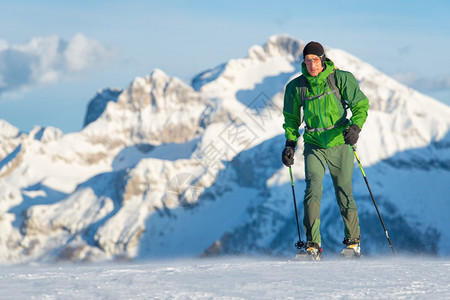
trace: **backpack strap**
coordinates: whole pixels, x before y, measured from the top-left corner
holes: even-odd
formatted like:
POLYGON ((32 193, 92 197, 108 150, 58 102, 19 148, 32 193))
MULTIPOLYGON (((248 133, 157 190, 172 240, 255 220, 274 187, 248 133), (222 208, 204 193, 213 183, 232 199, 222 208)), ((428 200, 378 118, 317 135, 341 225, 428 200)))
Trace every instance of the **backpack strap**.
POLYGON ((335 69, 327 78, 327 81, 330 87, 333 92, 337 92, 335 94, 342 104, 344 109, 345 110, 349 108, 349 106, 345 99, 342 95, 341 92, 336 83, 336 79, 335 75, 336 71, 335 69))
MULTIPOLYGON (((330 91, 321 94, 316 96, 310 97, 306 97, 306 93, 308 85, 308 83, 303 73, 299 78, 299 83, 298 92, 301 102, 304 111, 305 103, 307 100, 320 99, 330 94, 334 93, 341 103, 344 109, 344 115, 340 121, 334 125, 329 127, 323 128, 312 128, 307 125, 305 120, 305 129, 307 132, 324 131, 333 129, 347 123, 348 122, 347 117, 347 109, 349 106, 345 99, 342 95, 341 92, 336 83, 335 70, 327 77, 327 82, 330 87, 330 91)), ((304 120, 304 112, 301 121, 302 123, 304 120)))

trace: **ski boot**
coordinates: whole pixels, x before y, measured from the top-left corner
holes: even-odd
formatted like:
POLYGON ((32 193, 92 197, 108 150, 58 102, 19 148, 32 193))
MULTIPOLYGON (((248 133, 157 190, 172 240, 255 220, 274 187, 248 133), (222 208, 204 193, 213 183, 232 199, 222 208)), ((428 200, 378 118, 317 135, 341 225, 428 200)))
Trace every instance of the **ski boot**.
POLYGON ((340 254, 340 258, 347 258, 351 259, 355 258, 359 258, 363 255, 361 255, 360 246, 360 238, 352 239, 350 240, 346 238, 343 242, 346 246, 342 251, 340 254))
POLYGON ((308 241, 306 245, 306 250, 301 250, 299 254, 296 255, 295 260, 308 261, 321 261, 322 249, 320 244, 309 241, 308 241))

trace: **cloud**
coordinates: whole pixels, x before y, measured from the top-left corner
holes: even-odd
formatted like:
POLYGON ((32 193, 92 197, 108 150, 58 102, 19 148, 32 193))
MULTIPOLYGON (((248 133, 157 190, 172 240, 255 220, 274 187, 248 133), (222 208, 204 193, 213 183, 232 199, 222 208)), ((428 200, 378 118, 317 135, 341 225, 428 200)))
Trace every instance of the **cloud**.
POLYGON ((114 48, 108 48, 104 46, 96 40, 79 33, 75 35, 68 41, 63 40, 57 36, 35 37, 25 44, 17 45, 10 45, 4 40, 0 40, 0 95, 5 93, 28 89, 29 87, 46 84, 54 83, 81 74, 86 71, 101 67, 103 66, 118 56, 118 51, 114 48))
POLYGON ((423 91, 436 90, 445 90, 450 89, 450 75, 440 75, 432 77, 420 77, 417 73, 411 72, 406 73, 401 73, 391 76, 400 82, 401 82, 415 89, 423 91))
POLYGON ((410 53, 412 48, 411 45, 406 45, 404 46, 399 48, 398 51, 399 55, 403 55, 408 54, 410 53))

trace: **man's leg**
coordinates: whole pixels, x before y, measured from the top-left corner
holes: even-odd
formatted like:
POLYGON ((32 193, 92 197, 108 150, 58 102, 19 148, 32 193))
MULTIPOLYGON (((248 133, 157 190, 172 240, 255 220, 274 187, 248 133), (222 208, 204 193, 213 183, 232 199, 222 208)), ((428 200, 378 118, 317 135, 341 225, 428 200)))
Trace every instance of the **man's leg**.
POLYGON ((345 239, 349 240, 360 239, 360 231, 357 207, 352 192, 352 179, 354 167, 354 160, 352 151, 348 145, 340 145, 330 148, 327 156, 329 169, 332 177, 337 200, 344 223, 345 229, 345 239))
POLYGON ((322 185, 326 167, 326 161, 324 155, 324 149, 318 148, 309 144, 305 144, 304 150, 305 176, 306 186, 304 200, 304 218, 303 223, 305 228, 307 240, 314 243, 321 244, 320 227, 320 210, 323 187, 322 185))

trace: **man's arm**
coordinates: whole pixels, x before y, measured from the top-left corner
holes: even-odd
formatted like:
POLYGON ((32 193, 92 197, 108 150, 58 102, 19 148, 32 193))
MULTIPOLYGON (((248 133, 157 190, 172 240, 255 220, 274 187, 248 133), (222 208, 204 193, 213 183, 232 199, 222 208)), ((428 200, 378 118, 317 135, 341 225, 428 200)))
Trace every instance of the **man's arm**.
POLYGON ((285 130, 285 136, 287 140, 297 141, 300 134, 298 130, 300 126, 301 122, 300 115, 300 110, 301 106, 299 96, 297 92, 296 86, 297 78, 288 83, 285 90, 284 99, 284 103, 283 112, 285 123, 284 121, 283 127, 285 130))
POLYGON ((339 71, 341 76, 337 77, 337 83, 341 90, 342 94, 347 101, 352 112, 352 116, 350 119, 352 124, 355 124, 361 129, 367 118, 368 114, 369 104, 369 100, 365 95, 360 89, 356 79, 350 72, 343 71, 339 71))

